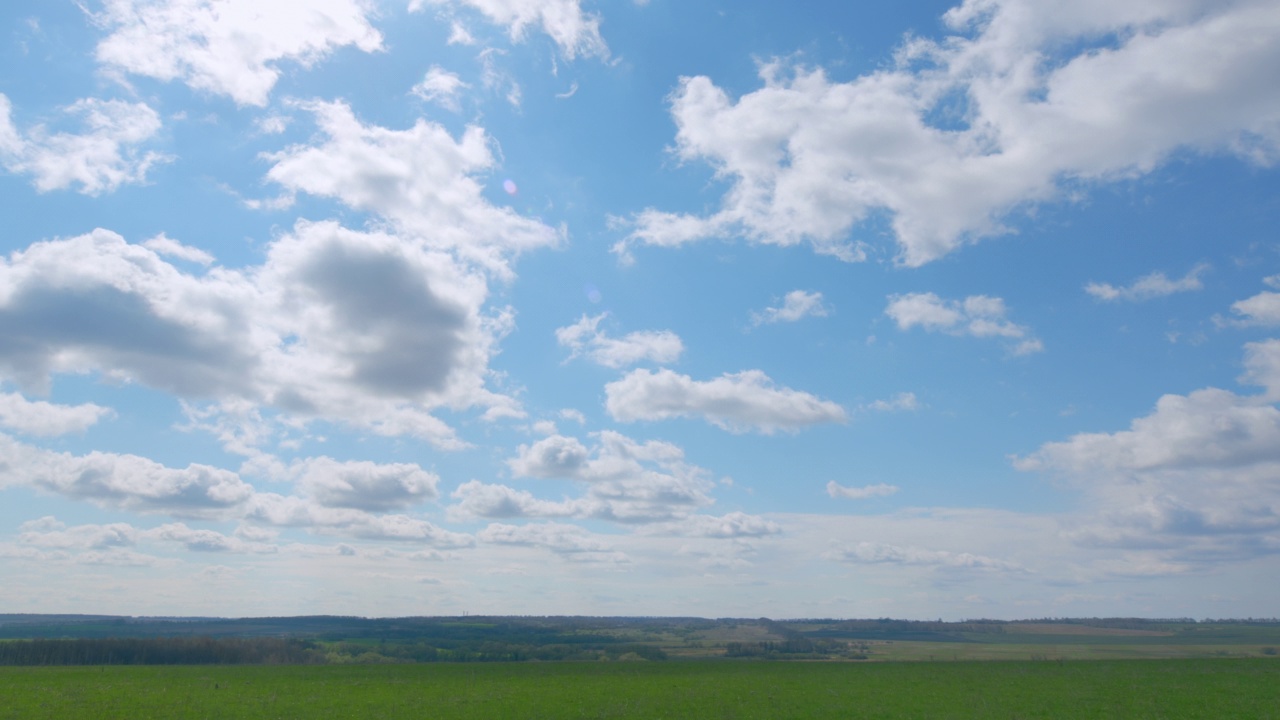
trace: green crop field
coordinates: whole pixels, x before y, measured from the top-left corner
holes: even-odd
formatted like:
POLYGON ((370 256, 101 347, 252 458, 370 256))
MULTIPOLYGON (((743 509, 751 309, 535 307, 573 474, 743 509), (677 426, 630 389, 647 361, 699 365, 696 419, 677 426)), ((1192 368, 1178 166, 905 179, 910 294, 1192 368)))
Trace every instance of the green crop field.
POLYGON ((462 663, 312 666, 204 666, 0 667, 0 720, 145 718, 317 718, 823 718, 1280 718, 1280 660, 1259 658, 1097 661, 882 663, 719 661, 645 663, 462 663))

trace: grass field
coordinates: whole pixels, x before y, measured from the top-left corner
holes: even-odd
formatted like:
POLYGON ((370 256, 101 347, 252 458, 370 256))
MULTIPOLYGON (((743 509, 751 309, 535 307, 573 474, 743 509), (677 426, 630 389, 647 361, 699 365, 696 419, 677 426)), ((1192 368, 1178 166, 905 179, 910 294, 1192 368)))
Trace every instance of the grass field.
POLYGON ((863 663, 723 661, 645 663, 430 664, 363 666, 206 666, 0 667, 0 720, 72 719, 339 718, 822 718, 1280 718, 1280 659, 1182 659, 1160 660, 945 663, 863 663))

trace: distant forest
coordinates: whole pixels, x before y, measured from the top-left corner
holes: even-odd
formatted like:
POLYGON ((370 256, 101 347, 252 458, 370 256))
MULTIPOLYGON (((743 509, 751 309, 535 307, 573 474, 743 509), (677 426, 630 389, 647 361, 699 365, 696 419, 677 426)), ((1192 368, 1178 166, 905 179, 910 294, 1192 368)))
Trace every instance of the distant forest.
POLYGON ((70 615, 0 615, 0 665, 338 664, 347 663, 577 661, 658 661, 673 657, 865 660, 875 644, 912 642, 939 643, 1131 642, 1138 635, 1147 643, 1200 644, 1280 641, 1280 619, 1219 620, 1116 618, 1049 618, 1020 621, 974 620, 955 622, 878 619, 808 619, 804 620, 601 617, 431 617, 375 619, 327 616, 230 619, 208 618, 141 618, 70 615))

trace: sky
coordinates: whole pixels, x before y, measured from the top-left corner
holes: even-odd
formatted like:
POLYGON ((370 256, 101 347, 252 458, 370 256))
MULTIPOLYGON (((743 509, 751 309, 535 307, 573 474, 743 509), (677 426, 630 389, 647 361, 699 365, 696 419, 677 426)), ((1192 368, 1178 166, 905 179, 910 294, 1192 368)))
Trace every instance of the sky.
POLYGON ((1280 6, 1272 0, 983 0, 862 3, 804 0, 11 0, 0 5, 0 601, 2 611, 196 616, 550 614, 802 618, 1274 617, 1280 586, 1280 6))

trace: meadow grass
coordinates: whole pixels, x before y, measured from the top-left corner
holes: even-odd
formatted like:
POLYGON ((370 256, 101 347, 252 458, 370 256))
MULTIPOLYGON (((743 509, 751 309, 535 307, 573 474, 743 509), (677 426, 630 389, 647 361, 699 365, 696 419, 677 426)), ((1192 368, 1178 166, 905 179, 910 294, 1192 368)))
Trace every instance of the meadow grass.
POLYGON ((0 667, 0 720, 146 718, 185 719, 366 718, 808 718, 1245 718, 1280 718, 1280 661, 1269 659, 1163 660, 935 663, 734 662, 447 664, 359 666, 0 667))

